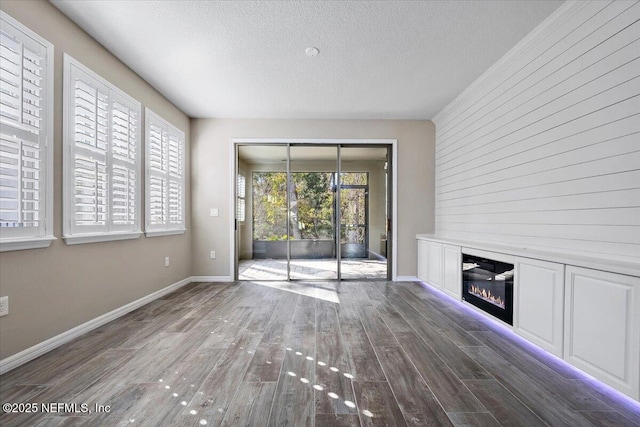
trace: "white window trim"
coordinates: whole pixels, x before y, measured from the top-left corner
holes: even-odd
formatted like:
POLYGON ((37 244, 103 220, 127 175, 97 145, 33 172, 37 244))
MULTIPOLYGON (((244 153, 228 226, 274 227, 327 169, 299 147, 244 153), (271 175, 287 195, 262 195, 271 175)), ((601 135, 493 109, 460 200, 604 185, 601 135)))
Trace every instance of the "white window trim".
POLYGON ((54 110, 54 45, 4 12, 0 10, 0 18, 45 47, 47 53, 46 64, 47 69, 45 77, 47 82, 47 89, 44 101, 44 108, 47 112, 44 129, 44 147, 43 151, 44 157, 44 230, 43 235, 14 238, 0 238, 0 252, 14 251, 49 247, 52 241, 56 240, 53 234, 53 149, 54 122, 53 120, 54 110))
POLYGON ((186 233, 186 144, 185 133, 150 109, 146 106, 145 111, 145 207, 145 237, 155 237, 175 235, 180 235, 186 233), (151 202, 150 197, 150 153, 149 149, 150 143, 150 128, 151 120, 167 129, 181 136, 181 140, 183 145, 183 159, 181 175, 182 195, 182 223, 177 225, 166 224, 165 226, 151 225, 150 222, 151 217, 150 212, 150 206, 151 202))
POLYGON ((145 236, 148 237, 157 237, 162 236, 177 235, 181 235, 185 233, 186 232, 186 228, 179 228, 181 229, 161 230, 153 230, 145 231, 145 236))
POLYGON ((0 242, 0 252, 14 251, 31 249, 48 248, 54 240, 58 240, 53 236, 44 236, 42 237, 27 238, 3 239, 0 242))
POLYGON ((113 232, 109 233, 96 233, 76 234, 72 236, 64 237, 66 244, 71 245, 102 242, 124 240, 135 239, 140 238, 141 232, 113 232))
MULTIPOLYGON (((141 225, 141 206, 140 202, 141 188, 141 178, 142 106, 139 102, 96 73, 65 53, 63 71, 63 213, 63 238, 68 246, 69 245, 135 239, 139 238, 142 234, 141 225), (73 188, 74 182, 72 178, 73 166, 70 154, 74 144, 73 132, 69 118, 69 110, 72 101, 71 97, 73 93, 70 68, 72 66, 76 67, 119 96, 134 101, 138 107, 137 156, 135 174, 136 172, 136 217, 134 230, 114 230, 106 232, 71 233, 71 226, 72 216, 75 212, 71 205, 73 198, 73 188)), ((112 195, 109 193, 107 224, 111 218, 112 195)), ((111 175, 109 175, 109 186, 110 184, 111 175)))

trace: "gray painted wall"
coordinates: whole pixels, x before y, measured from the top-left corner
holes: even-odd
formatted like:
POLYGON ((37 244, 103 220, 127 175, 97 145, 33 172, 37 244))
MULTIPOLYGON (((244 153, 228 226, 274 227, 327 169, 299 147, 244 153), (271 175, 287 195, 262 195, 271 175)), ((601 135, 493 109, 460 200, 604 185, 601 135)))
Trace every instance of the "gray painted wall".
POLYGON ((431 121, 367 120, 248 119, 193 119, 191 128, 192 140, 192 273, 197 276, 230 276, 230 232, 233 219, 230 214, 230 180, 232 161, 231 138, 386 138, 398 140, 398 198, 398 276, 416 276, 416 233, 433 232, 434 145, 435 141, 434 126, 431 121), (208 214, 211 208, 220 208, 220 217, 212 217, 208 214), (215 250, 217 255, 215 261, 209 258, 210 250, 215 250))
MULTIPOLYGON (((45 1, 1 1, 1 9, 54 45, 54 235, 58 238, 49 248, 0 253, 0 295, 9 297, 10 315, 0 318, 0 359, 11 355, 190 276, 191 233, 175 236, 147 238, 143 236, 136 240, 67 246, 61 238, 62 230, 62 80, 63 52, 67 53, 166 119, 186 133, 187 159, 189 158, 189 118, 50 4, 45 1), (164 256, 170 256, 171 266, 164 268, 164 256)), ((190 230, 189 178, 186 180, 187 229, 190 230)), ((187 178, 190 165, 187 161, 187 178)), ((140 221, 144 225, 144 214, 140 221)))

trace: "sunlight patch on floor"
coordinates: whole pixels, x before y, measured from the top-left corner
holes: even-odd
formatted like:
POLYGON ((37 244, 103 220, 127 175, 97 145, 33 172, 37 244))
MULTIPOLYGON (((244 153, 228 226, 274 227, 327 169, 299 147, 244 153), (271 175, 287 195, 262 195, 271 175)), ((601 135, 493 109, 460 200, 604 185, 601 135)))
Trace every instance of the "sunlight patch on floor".
POLYGON ((302 283, 297 282, 275 281, 251 281, 255 284, 298 294, 334 303, 340 303, 338 293, 334 290, 323 288, 319 288, 308 282, 302 283))

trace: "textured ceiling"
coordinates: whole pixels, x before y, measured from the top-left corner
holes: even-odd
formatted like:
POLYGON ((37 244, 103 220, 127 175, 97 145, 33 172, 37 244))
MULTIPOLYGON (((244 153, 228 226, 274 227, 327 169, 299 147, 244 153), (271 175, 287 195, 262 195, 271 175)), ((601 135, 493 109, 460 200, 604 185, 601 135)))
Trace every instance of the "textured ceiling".
POLYGON ((332 1, 104 1, 52 0, 53 4, 191 117, 282 118, 347 118, 430 119, 559 6, 560 1, 332 1), (305 48, 315 46, 321 51, 317 57, 306 57, 305 48))

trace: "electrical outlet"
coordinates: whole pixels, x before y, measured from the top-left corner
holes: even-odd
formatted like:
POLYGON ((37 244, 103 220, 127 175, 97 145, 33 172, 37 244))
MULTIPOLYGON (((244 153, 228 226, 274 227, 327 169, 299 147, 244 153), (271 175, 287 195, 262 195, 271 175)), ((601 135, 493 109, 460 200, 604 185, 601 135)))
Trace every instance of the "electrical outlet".
POLYGON ((215 259, 216 257, 216 252, 214 251, 210 251, 210 257, 211 259, 215 259))
POLYGON ((6 296, 0 298, 0 317, 5 316, 9 314, 9 301, 8 296, 6 296))
POLYGON ((217 208, 211 208, 210 211, 210 216, 214 217, 218 217, 219 215, 219 209, 217 208))
POLYGON ((165 267, 169 267, 170 263, 170 257, 165 257, 165 267))

